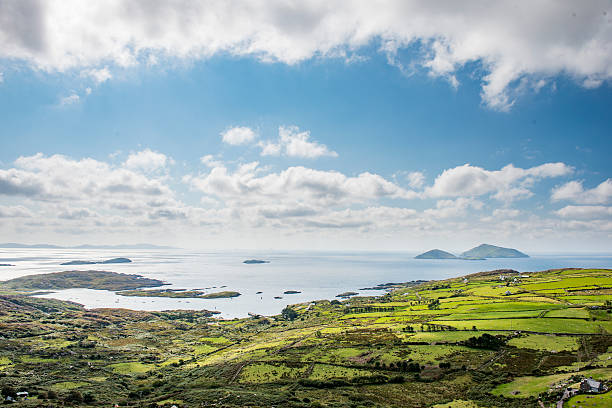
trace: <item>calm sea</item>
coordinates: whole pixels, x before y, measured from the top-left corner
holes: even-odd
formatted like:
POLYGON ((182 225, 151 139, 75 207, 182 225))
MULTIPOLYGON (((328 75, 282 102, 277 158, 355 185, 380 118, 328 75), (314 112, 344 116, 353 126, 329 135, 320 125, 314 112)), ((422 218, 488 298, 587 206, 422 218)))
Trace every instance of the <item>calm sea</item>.
POLYGON ((0 267, 0 281, 22 276, 68 270, 87 270, 94 269, 136 274, 165 281, 169 284, 168 288, 185 289, 206 289, 208 293, 223 290, 239 291, 243 295, 230 299, 182 299, 123 297, 108 291, 81 289, 62 290, 42 296, 82 303, 86 308, 117 307, 144 310, 196 309, 218 310, 224 318, 245 317, 249 312, 266 315, 277 314, 288 304, 321 299, 334 299, 340 292, 353 291, 366 295, 380 294, 382 291, 363 291, 358 289, 388 282, 402 282, 421 279, 428 280, 449 278, 480 271, 509 268, 524 272, 566 267, 593 267, 612 268, 612 255, 538 255, 523 259, 493 259, 482 261, 440 260, 414 260, 415 253, 381 252, 298 252, 215 251, 211 252, 176 250, 111 250, 31 249, 0 249, 0 263, 8 263, 16 266, 0 267), (134 261, 129 264, 60 266, 60 263, 71 260, 102 260, 114 257, 128 257, 134 261), (268 264, 242 264, 243 260, 252 258, 270 260, 268 264), (282 294, 287 290, 296 290, 302 293, 290 295, 282 294))

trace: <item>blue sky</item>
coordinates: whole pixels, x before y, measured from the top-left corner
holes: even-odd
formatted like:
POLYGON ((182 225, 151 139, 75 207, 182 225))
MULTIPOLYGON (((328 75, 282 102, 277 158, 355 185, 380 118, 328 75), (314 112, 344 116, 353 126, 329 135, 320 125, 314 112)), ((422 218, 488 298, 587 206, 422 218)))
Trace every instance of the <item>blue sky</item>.
MULTIPOLYGON (((197 9, 184 30, 174 26, 170 17, 153 34, 146 28, 161 17, 144 2, 136 19, 122 8, 105 10, 117 23, 106 25, 96 19, 97 12, 75 2, 72 9, 61 2, 10 2, 0 8, 2 18, 26 18, 34 29, 26 34, 17 26, 0 29, 0 241, 45 241, 63 244, 148 242, 190 247, 233 248, 452 249, 465 249, 483 241, 538 250, 607 251, 612 233, 611 91, 612 59, 604 51, 612 40, 607 1, 576 10, 570 3, 538 3, 529 13, 542 24, 536 31, 525 31, 521 15, 501 2, 483 16, 479 10, 446 8, 448 23, 433 18, 440 10, 389 1, 399 12, 431 21, 431 25, 397 21, 392 13, 367 10, 366 2, 356 2, 357 11, 329 10, 316 2, 292 5, 290 14, 280 2, 261 3, 253 16, 238 2, 232 4, 245 14, 229 13, 251 29, 225 28, 221 12, 216 30, 201 31, 210 11, 197 9), (78 23, 58 27, 39 24, 40 15, 56 18, 73 14, 100 28, 92 33, 78 23), (114 43, 68 40, 93 36, 115 37, 114 43), (558 25, 566 21, 576 29, 561 37, 558 25), (382 13, 374 26, 362 29, 370 14, 382 13), (488 25, 497 18, 502 25, 497 33, 488 25), (289 15, 293 25, 286 25, 276 15, 289 15)), ((171 3, 161 2, 178 21, 183 11, 171 3)))

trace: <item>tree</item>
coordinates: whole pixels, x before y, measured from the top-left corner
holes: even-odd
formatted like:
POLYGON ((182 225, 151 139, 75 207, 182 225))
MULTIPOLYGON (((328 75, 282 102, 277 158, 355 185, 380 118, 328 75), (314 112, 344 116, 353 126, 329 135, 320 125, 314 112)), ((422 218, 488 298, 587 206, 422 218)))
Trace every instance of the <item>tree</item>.
POLYGON ((284 319, 287 320, 293 321, 294 319, 298 317, 298 313, 293 309, 291 307, 287 306, 282 310, 281 314, 284 319))
POLYGON ((7 385, 2 388, 2 394, 5 398, 7 397, 16 398, 16 392, 14 388, 10 386, 7 385))

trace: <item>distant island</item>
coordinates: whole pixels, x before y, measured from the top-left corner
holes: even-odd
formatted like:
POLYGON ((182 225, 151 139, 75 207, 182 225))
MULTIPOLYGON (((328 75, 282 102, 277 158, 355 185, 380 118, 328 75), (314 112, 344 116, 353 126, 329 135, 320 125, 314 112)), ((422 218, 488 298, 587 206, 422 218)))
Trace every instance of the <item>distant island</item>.
POLYGON ((416 256, 415 259, 456 259, 458 258, 454 255, 448 252, 442 250, 436 249, 432 249, 434 250, 431 250, 416 256))
POLYGON ((132 290, 145 287, 157 287, 167 285, 163 281, 144 277, 140 275, 90 270, 92 271, 68 271, 25 276, 9 280, 4 282, 0 282, 0 288, 4 289, 23 290, 34 290, 38 289, 53 290, 77 288, 82 288, 115 291, 122 290, 132 290))
POLYGON ((16 265, 8 264, 0 264, 0 266, 14 266, 16 265))
POLYGON ((502 247, 486 244, 482 244, 465 252, 461 254, 463 258, 464 257, 475 258, 475 257, 484 258, 528 258, 528 255, 519 251, 515 249, 502 247))
POLYGON ((301 291, 291 290, 286 290, 288 291, 284 291, 284 294, 297 294, 301 293, 301 291))
POLYGON ((32 244, 10 243, 0 243, 0 248, 34 249, 112 249, 176 249, 175 247, 167 246, 161 246, 143 243, 135 244, 107 245, 92 245, 86 244, 75 246, 62 246, 50 244, 32 244))
POLYGON ((196 290, 166 289, 159 289, 155 290, 132 290, 120 291, 115 294, 125 296, 148 297, 186 298, 214 299, 221 298, 230 298, 242 295, 238 292, 232 291, 225 291, 206 294, 202 291, 196 290))
POLYGON ((254 259, 251 259, 243 261, 244 264, 261 264, 270 263, 270 261, 254 259))
POLYGON ((61 265, 65 266, 66 265, 81 265, 104 264, 110 264, 125 263, 129 263, 133 262, 131 260, 127 258, 120 257, 118 258, 114 258, 102 261, 89 261, 77 260, 65 262, 60 264, 61 265))
POLYGON ((448 259, 471 260, 483 260, 489 258, 528 258, 529 256, 515 249, 496 246, 488 244, 482 244, 462 253, 460 256, 456 256, 451 253, 442 250, 436 249, 431 250, 416 256, 415 259, 448 259))

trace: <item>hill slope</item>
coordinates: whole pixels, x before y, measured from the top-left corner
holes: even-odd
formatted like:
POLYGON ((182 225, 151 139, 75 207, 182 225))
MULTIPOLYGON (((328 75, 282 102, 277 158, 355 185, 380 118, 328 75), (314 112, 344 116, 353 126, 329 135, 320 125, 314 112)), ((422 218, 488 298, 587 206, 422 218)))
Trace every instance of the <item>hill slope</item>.
POLYGON ((441 250, 437 249, 433 249, 433 250, 428 251, 419 255, 415 256, 415 259, 456 259, 458 258, 454 255, 448 252, 441 250))
POLYGON ((475 258, 528 258, 529 256, 515 249, 509 248, 505 248, 487 244, 482 244, 465 252, 461 254, 462 257, 475 258))

